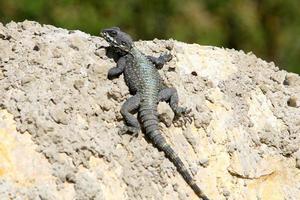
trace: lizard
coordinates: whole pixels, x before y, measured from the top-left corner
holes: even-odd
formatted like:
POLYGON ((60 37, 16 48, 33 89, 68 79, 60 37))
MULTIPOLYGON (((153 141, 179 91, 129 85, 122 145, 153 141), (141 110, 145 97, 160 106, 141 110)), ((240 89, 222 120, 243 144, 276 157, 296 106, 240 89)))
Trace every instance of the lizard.
POLYGON ((186 108, 178 106, 178 94, 176 89, 167 87, 163 81, 158 71, 166 63, 172 59, 172 55, 166 53, 158 57, 148 56, 142 53, 135 45, 130 35, 122 31, 117 27, 112 27, 101 30, 100 34, 108 43, 110 48, 118 55, 117 63, 115 67, 111 68, 108 72, 108 79, 111 80, 118 77, 123 73, 125 82, 129 89, 129 91, 132 96, 128 98, 122 106, 120 112, 125 121, 125 129, 132 134, 138 134, 142 127, 145 132, 146 137, 148 137, 155 147, 164 152, 165 156, 175 165, 177 170, 186 182, 196 194, 200 198, 204 200, 210 200, 202 191, 186 168, 184 164, 175 151, 171 147, 161 133, 158 124, 159 120, 158 119, 157 106, 160 101, 168 102, 176 117, 186 115, 191 111, 186 108), (138 119, 133 115, 138 112, 138 119))

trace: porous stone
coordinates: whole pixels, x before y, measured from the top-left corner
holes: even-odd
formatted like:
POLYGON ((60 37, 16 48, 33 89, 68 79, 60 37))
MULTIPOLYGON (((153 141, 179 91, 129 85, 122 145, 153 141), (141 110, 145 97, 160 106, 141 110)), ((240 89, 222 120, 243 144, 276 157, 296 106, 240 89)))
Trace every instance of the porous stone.
MULTIPOLYGON (((105 51, 99 47, 108 45, 102 38, 89 35, 80 31, 71 31, 30 21, 14 22, 4 25, 0 24, 0 109, 0 190, 0 199, 75 199, 197 199, 195 195, 176 170, 172 163, 147 140, 143 137, 132 138, 131 136, 117 134, 123 124, 119 109, 129 94, 123 79, 107 80, 107 71, 116 64, 105 55, 105 51)), ((180 99, 180 104, 192 109, 194 121, 186 127, 176 126, 170 120, 173 114, 166 104, 159 107, 159 112, 164 120, 159 128, 194 176, 197 183, 211 199, 249 199, 254 200, 297 199, 300 195, 299 154, 300 134, 300 111, 299 107, 300 87, 300 76, 279 69, 272 63, 261 60, 254 55, 235 50, 194 44, 187 44, 173 40, 137 41, 136 46, 146 54, 157 56, 169 50, 174 57, 160 72, 168 86, 177 87, 180 99)))

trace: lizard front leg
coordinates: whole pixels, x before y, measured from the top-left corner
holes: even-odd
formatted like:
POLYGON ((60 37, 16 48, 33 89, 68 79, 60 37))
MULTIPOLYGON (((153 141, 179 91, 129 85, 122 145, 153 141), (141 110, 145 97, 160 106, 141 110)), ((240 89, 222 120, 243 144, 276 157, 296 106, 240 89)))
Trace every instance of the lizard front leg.
POLYGON ((165 63, 169 62, 172 58, 172 55, 170 54, 162 54, 164 55, 160 55, 157 59, 157 57, 149 56, 146 57, 154 64, 157 69, 161 69, 165 63))
POLYGON ((121 57, 117 62, 117 66, 110 69, 108 73, 108 79, 111 80, 118 77, 123 73, 126 66, 126 59, 125 57, 121 57))

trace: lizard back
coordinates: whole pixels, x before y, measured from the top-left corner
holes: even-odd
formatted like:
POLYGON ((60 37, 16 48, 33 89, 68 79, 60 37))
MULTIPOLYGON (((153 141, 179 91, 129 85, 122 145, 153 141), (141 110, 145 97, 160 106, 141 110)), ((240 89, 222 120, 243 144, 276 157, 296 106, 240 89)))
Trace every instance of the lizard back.
POLYGON ((167 142, 161 133, 158 124, 159 122, 157 110, 158 101, 167 101, 173 111, 177 116, 188 113, 186 108, 180 107, 178 105, 178 95, 175 88, 169 88, 164 85, 157 69, 165 62, 163 57, 157 58, 146 56, 135 47, 130 36, 116 27, 113 27, 102 31, 102 36, 114 47, 119 48, 119 50, 123 52, 123 56, 117 61, 117 67, 110 69, 108 76, 109 78, 124 73, 124 78, 126 83, 129 88, 130 92, 133 96, 128 99, 122 106, 121 113, 127 125, 127 129, 134 133, 140 132, 140 122, 145 131, 145 135, 152 141, 153 145, 163 152, 175 166, 184 179, 197 195, 204 200, 208 200, 208 198, 198 186, 180 158, 167 142), (140 121, 137 120, 133 114, 138 111, 140 121))

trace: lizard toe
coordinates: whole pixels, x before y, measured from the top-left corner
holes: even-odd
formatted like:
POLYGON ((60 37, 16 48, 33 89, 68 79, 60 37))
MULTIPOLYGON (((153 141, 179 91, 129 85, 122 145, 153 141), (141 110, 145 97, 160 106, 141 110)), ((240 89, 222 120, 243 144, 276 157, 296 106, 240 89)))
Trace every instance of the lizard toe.
POLYGON ((120 127, 119 130, 119 135, 129 134, 133 136, 133 137, 137 137, 140 131, 140 128, 139 127, 125 126, 127 125, 120 127))
POLYGON ((180 107, 176 110, 175 115, 173 121, 174 123, 175 121, 175 125, 184 126, 186 126, 187 123, 192 123, 193 116, 192 118, 191 111, 193 110, 184 107, 180 107))

